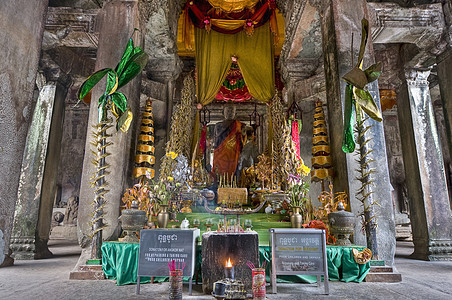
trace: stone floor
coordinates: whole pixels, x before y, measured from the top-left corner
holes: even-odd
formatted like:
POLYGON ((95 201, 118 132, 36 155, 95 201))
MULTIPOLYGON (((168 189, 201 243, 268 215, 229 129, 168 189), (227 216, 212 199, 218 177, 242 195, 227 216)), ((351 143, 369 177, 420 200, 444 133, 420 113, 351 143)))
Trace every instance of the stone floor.
MULTIPOLYGON (((54 258, 41 260, 27 261, 16 261, 14 266, 0 269, 0 300, 15 299, 44 299, 48 300, 57 299, 149 299, 157 300, 168 299, 167 291, 168 283, 156 284, 142 284, 141 295, 135 295, 135 285, 121 286, 116 286, 114 282, 109 280, 95 281, 86 281, 68 280, 69 274, 79 258, 80 248, 72 242, 61 240, 52 240, 51 245, 51 251, 55 254, 54 258)), ((408 259, 409 255, 412 251, 412 242, 397 242, 396 268, 402 275, 403 282, 399 283, 352 283, 330 282, 330 296, 321 295, 322 290, 313 285, 303 284, 278 284, 278 294, 268 294, 267 299, 277 300, 308 299, 421 299, 452 299, 452 262, 430 262, 408 259)), ((184 284, 184 299, 215 299, 206 295, 202 295, 201 285, 196 286, 192 296, 188 296, 188 285, 184 284)))

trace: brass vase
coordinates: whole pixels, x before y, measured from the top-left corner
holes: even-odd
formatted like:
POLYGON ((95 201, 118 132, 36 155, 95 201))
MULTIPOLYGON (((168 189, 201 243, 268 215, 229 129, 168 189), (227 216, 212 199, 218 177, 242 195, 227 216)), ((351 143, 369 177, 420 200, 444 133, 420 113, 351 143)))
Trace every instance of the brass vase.
POLYGON ((290 218, 292 228, 300 228, 302 227, 303 219, 301 212, 301 207, 297 206, 292 208, 293 209, 293 213, 290 218))
POLYGON ((166 228, 168 224, 169 218, 169 214, 167 210, 168 206, 166 205, 161 205, 161 210, 158 214, 157 217, 158 227, 161 228, 166 228))

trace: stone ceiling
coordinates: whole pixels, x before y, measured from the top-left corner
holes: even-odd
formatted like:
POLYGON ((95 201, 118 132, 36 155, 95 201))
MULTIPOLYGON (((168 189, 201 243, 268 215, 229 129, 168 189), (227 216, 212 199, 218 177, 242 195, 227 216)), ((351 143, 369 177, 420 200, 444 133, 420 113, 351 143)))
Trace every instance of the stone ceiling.
MULTIPOLYGON (((440 43, 442 30, 445 26, 441 4, 442 1, 415 1, 395 0, 393 1, 368 1, 372 34, 375 44, 409 44, 404 50, 409 57, 412 66, 422 66, 435 64, 430 60, 446 46, 445 42, 440 43), (428 6, 418 6, 428 4, 428 6)), ((281 51, 279 62, 283 79, 287 85, 312 78, 321 78, 323 73, 323 61, 320 22, 319 4, 319 0, 292 0, 288 1, 278 0, 277 5, 285 19, 285 34, 286 38, 281 51)), ((82 49, 74 52, 82 59, 95 60, 98 34, 96 24, 96 16, 101 6, 109 0, 49 0, 49 9, 43 48, 57 58, 65 58, 64 52, 68 49, 82 49), (58 51, 65 47, 65 51, 58 51)), ((177 77, 185 64, 192 66, 189 59, 180 60, 176 43, 178 19, 185 1, 181 0, 139 0, 141 10, 146 32, 145 43, 145 51, 149 54, 150 60, 146 72, 149 79, 160 82, 165 82, 171 78, 177 77)), ((376 47, 376 51, 387 51, 388 47, 376 47)), ((376 54, 381 57, 388 57, 383 54, 376 54)), ((391 80, 391 74, 386 80, 391 80)), ((80 73, 86 73, 82 69, 80 73)), ((382 83, 385 79, 383 74, 382 83)))

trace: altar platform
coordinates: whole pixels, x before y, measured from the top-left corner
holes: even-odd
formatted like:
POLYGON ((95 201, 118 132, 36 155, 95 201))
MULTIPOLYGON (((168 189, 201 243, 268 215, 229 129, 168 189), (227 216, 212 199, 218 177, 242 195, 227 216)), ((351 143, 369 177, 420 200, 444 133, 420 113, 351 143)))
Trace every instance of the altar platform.
MULTIPOLYGON (((137 280, 138 255, 139 247, 139 243, 104 242, 102 246, 102 267, 107 279, 116 280, 116 285, 136 284, 137 280)), ((356 282, 362 282, 371 268, 369 263, 361 265, 356 263, 353 258, 352 248, 356 248, 361 251, 364 247, 359 246, 349 247, 327 246, 327 257, 329 281, 356 282)), ((291 276, 278 276, 277 282, 310 283, 316 282, 316 276, 309 276, 293 275, 291 276)), ((266 277, 266 281, 270 282, 269 274, 271 265, 271 252, 268 245, 259 247, 260 262, 267 261, 266 277)), ((195 281, 201 282, 201 245, 197 244, 195 281)), ((166 281, 167 277, 155 277, 152 282, 159 282, 166 281)), ((147 283, 151 282, 151 277, 141 277, 141 283, 147 283)), ((183 279, 188 281, 188 277, 183 279)))
MULTIPOLYGON (((290 222, 284 222, 282 215, 276 214, 254 213, 250 214, 240 215, 240 222, 243 223, 247 219, 251 220, 252 224, 252 230, 256 231, 259 235, 259 246, 269 246, 269 235, 268 228, 291 228, 290 222)), ((167 227, 171 228, 172 226, 179 227, 182 220, 187 218, 192 226, 194 218, 200 220, 200 224, 199 228, 202 235, 207 229, 205 223, 208 218, 213 219, 214 225, 211 230, 215 231, 217 228, 217 224, 220 219, 223 220, 223 215, 219 215, 201 212, 194 212, 200 210, 204 211, 205 210, 199 207, 197 208, 193 208, 193 213, 177 213, 177 221, 170 221, 167 227)), ((227 215, 228 220, 236 219, 236 215, 227 215)), ((201 244, 200 239, 197 244, 201 244)))

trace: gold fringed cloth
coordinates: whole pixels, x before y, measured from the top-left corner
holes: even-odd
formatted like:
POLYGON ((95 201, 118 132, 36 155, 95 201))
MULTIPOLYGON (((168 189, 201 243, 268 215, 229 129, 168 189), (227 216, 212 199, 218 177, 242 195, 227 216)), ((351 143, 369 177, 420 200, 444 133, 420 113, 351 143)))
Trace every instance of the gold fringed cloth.
POLYGON ((214 8, 222 10, 224 12, 230 13, 231 12, 239 12, 245 9, 251 9, 256 6, 256 4, 261 0, 208 0, 208 1, 214 8))

